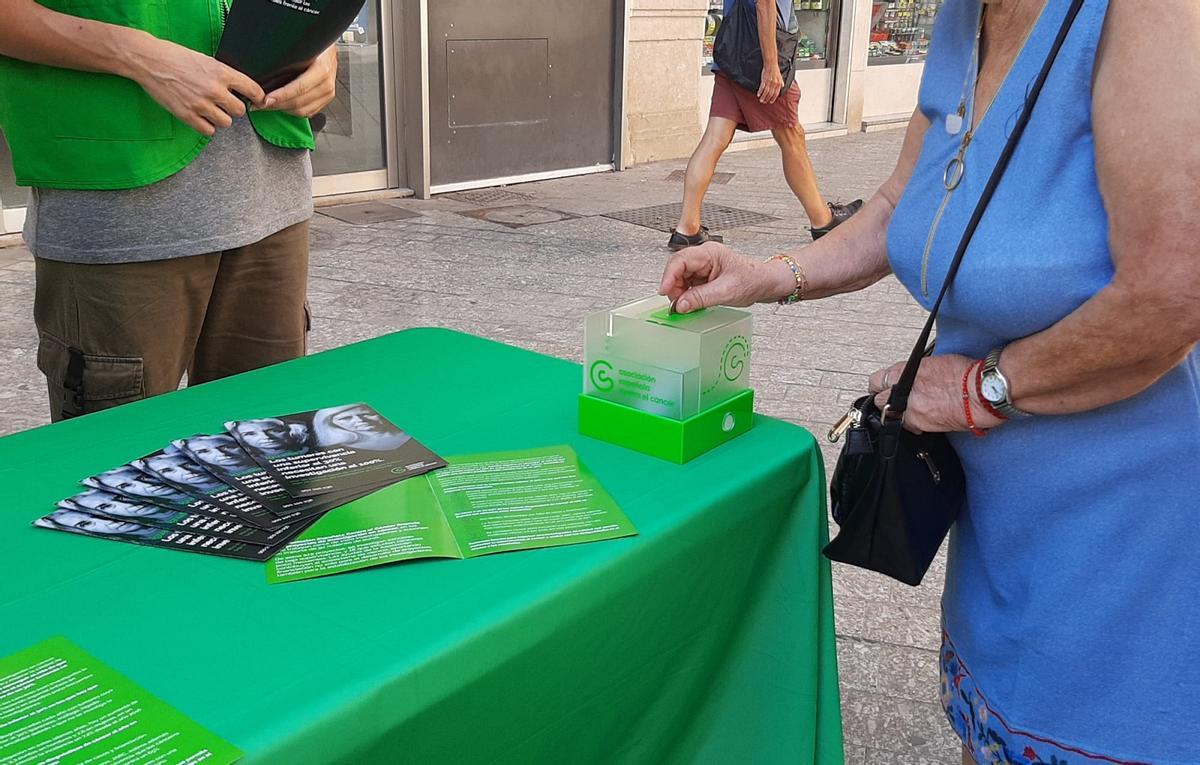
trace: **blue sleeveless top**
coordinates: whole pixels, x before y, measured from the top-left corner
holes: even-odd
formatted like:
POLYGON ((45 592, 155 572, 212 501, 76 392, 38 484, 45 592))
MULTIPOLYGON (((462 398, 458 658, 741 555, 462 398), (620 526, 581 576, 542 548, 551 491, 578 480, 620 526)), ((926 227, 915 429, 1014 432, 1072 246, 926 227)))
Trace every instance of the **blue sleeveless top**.
MULTIPOLYGON (((1036 417, 1009 422, 984 438, 952 434, 968 478, 968 504, 952 531, 943 610, 942 695, 949 719, 979 761, 1052 762, 1052 755, 1068 762, 1200 763, 1200 726, 1190 705, 1200 691, 1200 496, 1200 353, 1195 352, 1146 391, 1125 401, 1080 414, 1036 417)), ((1053 67, 1029 125, 974 237, 938 319, 937 352, 981 358, 992 348, 1051 327, 1107 285, 1114 274, 1104 204, 1098 190, 1091 116, 1091 82, 1108 0, 1087 0, 1053 67)), ((948 197, 942 174, 961 142, 944 127, 961 100, 981 9, 980 0, 949 0, 939 14, 919 96, 919 108, 930 121, 917 164, 888 230, 888 255, 896 275, 927 309, 936 297, 969 217, 1065 16, 1069 0, 1050 0, 966 150, 964 180, 948 197), (934 220, 944 203, 927 266, 928 295, 922 291, 922 255, 934 220)))

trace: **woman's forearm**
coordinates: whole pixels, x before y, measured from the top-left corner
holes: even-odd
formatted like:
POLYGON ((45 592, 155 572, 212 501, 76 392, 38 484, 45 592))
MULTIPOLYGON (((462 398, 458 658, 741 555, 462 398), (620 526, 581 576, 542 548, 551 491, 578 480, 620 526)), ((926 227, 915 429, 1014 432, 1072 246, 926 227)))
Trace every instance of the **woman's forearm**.
POLYGON ((1044 331, 1014 342, 1005 348, 998 365, 1010 382, 1010 393, 1017 408, 1036 414, 1059 414, 1077 412, 1104 406, 1140 393, 1181 362, 1200 339, 1200 322, 1186 304, 1187 298, 1172 300, 1161 294, 1146 294, 1115 281, 1064 319, 1044 331))
POLYGON ((808 282, 803 296, 805 300, 822 298, 866 288, 888 275, 890 270, 886 246, 886 233, 892 217, 893 207, 882 193, 877 193, 863 205, 861 210, 815 244, 792 254, 797 263, 804 269, 808 282))

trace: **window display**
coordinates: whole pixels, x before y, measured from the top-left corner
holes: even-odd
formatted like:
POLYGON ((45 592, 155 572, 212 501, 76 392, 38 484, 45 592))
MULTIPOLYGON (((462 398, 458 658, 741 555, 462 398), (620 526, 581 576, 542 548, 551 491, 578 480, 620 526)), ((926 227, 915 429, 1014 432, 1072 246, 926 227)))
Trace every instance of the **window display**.
POLYGON ((336 98, 313 120, 317 133, 317 150, 312 157, 314 173, 319 176, 381 169, 385 167, 382 106, 380 32, 377 2, 367 2, 338 42, 338 88, 336 98))
MULTIPOLYGON (((796 69, 818 69, 830 66, 835 28, 834 21, 840 0, 792 0, 800 34, 796 57, 796 69)), ((703 67, 707 73, 713 61, 713 47, 715 36, 723 18, 724 0, 709 0, 709 11, 707 15, 703 43, 703 67)))
POLYGON ((834 22, 834 13, 837 0, 793 0, 796 15, 801 35, 796 55, 797 69, 818 69, 828 67, 833 54, 834 22))
POLYGON ((872 5, 871 30, 868 51, 868 65, 911 63, 923 61, 928 50, 934 19, 944 0, 876 0, 872 5))

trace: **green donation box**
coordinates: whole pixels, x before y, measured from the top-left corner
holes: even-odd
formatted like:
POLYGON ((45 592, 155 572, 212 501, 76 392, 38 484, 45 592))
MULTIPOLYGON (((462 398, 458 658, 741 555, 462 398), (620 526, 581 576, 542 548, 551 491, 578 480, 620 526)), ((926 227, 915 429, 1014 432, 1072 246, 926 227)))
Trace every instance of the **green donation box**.
POLYGON ((672 314, 666 297, 651 297, 587 316, 585 330, 584 390, 579 399, 579 427, 582 434, 681 464, 751 429, 753 422, 753 391, 748 387, 753 316, 747 312, 719 306, 687 314, 672 314))

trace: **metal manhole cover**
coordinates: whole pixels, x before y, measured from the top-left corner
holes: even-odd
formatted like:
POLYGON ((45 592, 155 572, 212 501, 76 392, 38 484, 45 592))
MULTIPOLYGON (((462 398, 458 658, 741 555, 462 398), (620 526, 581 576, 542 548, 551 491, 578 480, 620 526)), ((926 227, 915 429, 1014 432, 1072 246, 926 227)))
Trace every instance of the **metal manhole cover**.
POLYGON ((463 191, 445 194, 445 198, 466 203, 489 207, 526 202, 533 198, 529 195, 515 192, 500 188, 489 188, 463 191))
MULTIPOLYGON (((728 184, 734 177, 736 173, 730 172, 715 172, 710 183, 722 185, 728 184)), ((681 183, 685 180, 686 170, 681 169, 674 171, 667 176, 666 181, 671 182, 681 183)))
POLYGON ((559 211, 523 204, 460 212, 461 215, 491 222, 515 228, 551 223, 575 218, 577 216, 559 211))
MULTIPOLYGON (((683 203, 674 203, 607 213, 602 216, 669 233, 678 221, 683 203)), ((702 208, 702 222, 712 230, 722 230, 778 221, 779 218, 751 211, 711 204, 704 204, 702 208)))
POLYGON ((419 213, 381 202, 366 202, 353 204, 337 205, 317 208, 317 212, 344 222, 356 225, 366 225, 381 222, 410 219, 420 217, 419 213))

